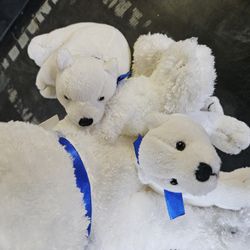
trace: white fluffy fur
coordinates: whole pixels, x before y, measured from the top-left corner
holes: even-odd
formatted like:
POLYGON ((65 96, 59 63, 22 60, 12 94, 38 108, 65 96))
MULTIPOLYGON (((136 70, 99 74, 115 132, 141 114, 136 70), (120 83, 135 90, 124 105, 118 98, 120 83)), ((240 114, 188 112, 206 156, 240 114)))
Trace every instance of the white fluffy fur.
POLYGON ((135 76, 129 79, 109 103, 104 121, 103 130, 108 139, 115 140, 119 134, 124 133, 130 135, 144 132, 144 116, 150 112, 179 113, 191 112, 200 110, 205 104, 206 99, 210 97, 214 90, 214 83, 215 75, 213 58, 210 50, 205 46, 198 45, 196 39, 186 39, 188 40, 177 42, 172 42, 160 57, 158 62, 154 68, 152 74, 149 76, 135 74, 135 76))
MULTIPOLYGON (((71 160, 69 156, 59 144, 56 134, 30 124, 12 122, 7 124, 0 123, 0 148, 1 152, 0 165, 0 193, 2 202, 0 208, 0 248, 13 250, 74 249, 82 249, 87 245, 86 232, 88 222, 84 217, 84 210, 81 203, 81 195, 76 187, 71 160)), ((92 187, 93 213, 93 220, 91 242, 95 245, 94 249, 120 249, 115 247, 117 243, 121 244, 121 249, 134 249, 127 247, 127 237, 121 231, 127 218, 124 213, 124 202, 136 198, 143 186, 137 177, 136 168, 136 162, 132 143, 134 139, 122 137, 113 145, 108 144, 97 136, 89 134, 77 128, 72 129, 73 124, 65 119, 57 128, 62 131, 78 150, 86 167, 92 187), (117 236, 116 241, 112 243, 114 239, 112 234, 117 236)), ((211 163, 214 171, 218 171, 219 163, 218 157, 212 146, 207 144, 209 140, 204 130, 184 115, 171 115, 165 120, 165 124, 151 131, 160 138, 164 135, 161 141, 150 152, 150 145, 155 139, 144 137, 145 142, 141 146, 140 152, 148 151, 141 160, 140 168, 149 169, 152 165, 152 157, 154 157, 154 165, 157 170, 165 163, 165 172, 161 177, 166 179, 166 186, 169 179, 178 175, 182 179, 179 169, 183 170, 183 175, 188 175, 192 180, 193 190, 186 182, 180 183, 181 191, 190 191, 194 194, 206 193, 216 186, 216 178, 201 184, 193 177, 199 162, 211 163), (183 160, 181 154, 176 154, 173 144, 181 137, 190 140, 190 145, 193 144, 205 150, 195 152, 190 149, 185 154, 186 158, 189 154, 192 159, 183 166, 183 160), (198 138, 197 133, 189 134, 190 130, 185 132, 185 128, 193 126, 200 131, 198 138), (169 163, 167 159, 170 154, 176 155, 169 163), (174 125, 175 133, 169 128, 174 125), (175 127, 177 123, 181 126, 175 127)), ((145 229, 141 232, 146 235, 150 232, 150 224, 144 226, 148 219, 141 220, 134 217, 133 221, 145 229)), ((159 196, 159 201, 163 205, 158 208, 164 209, 159 213, 164 214, 164 222, 168 221, 165 210, 163 198, 159 196)), ((140 211, 134 210, 132 204, 131 208, 136 213, 142 212, 145 216, 148 211, 146 207, 140 211)), ((159 126, 153 119, 149 124, 151 128, 159 126)), ((146 200, 152 196, 158 196, 151 191, 148 196, 146 191, 146 200)), ((140 243, 135 249, 142 249, 140 243)), ((156 249, 153 242, 150 249, 156 249)), ((143 204, 139 200, 134 205, 143 204)), ((165 240, 162 245, 169 246, 165 240)), ((135 236, 138 231, 133 229, 135 236)))
MULTIPOLYGON (((155 193, 152 190, 144 188, 130 196, 124 197, 122 201, 117 208, 113 210, 108 221, 101 226, 104 232, 101 242, 93 241, 87 249, 94 250, 98 249, 103 250, 164 250, 168 249, 195 250, 233 250, 238 249, 245 250, 249 250, 250 239, 249 235, 250 229, 249 223, 250 209, 246 208, 238 211, 225 210, 213 207, 207 208, 201 208, 185 205, 186 215, 170 221, 168 217, 163 197, 155 193), (119 220, 119 225, 116 224, 119 220)), ((248 188, 245 192, 249 192, 248 188)))
POLYGON ((19 250, 70 249, 82 250, 87 245, 86 234, 86 229, 88 225, 88 221, 85 217, 85 211, 81 201, 82 201, 81 195, 75 184, 75 179, 72 165, 72 161, 63 148, 59 146, 57 135, 49 132, 37 126, 32 125, 19 122, 12 122, 8 123, 0 123, 0 148, 1 152, 0 163, 0 193, 1 197, 0 210, 0 249, 5 250, 19 250))
MULTIPOLYGON (((202 98, 201 89, 207 89, 202 86, 199 90, 198 82, 189 80, 190 74, 184 73, 187 78, 186 81, 182 79, 178 80, 182 73, 175 73, 180 70, 172 60, 176 61, 176 57, 167 59, 164 64, 159 63, 158 67, 150 77, 141 76, 137 77, 133 77, 127 81, 125 85, 120 88, 117 93, 108 104, 106 113, 100 125, 101 126, 102 136, 110 141, 114 141, 120 134, 130 135, 145 134, 147 131, 146 117, 151 113, 157 112, 168 113, 176 113, 174 112, 186 113, 192 111, 196 111, 202 108, 202 106, 207 106, 206 110, 214 106, 213 112, 197 112, 193 114, 194 118, 201 123, 210 135, 212 143, 218 148, 223 151, 230 154, 237 154, 242 150, 248 147, 250 139, 249 130, 248 126, 244 123, 234 118, 224 115, 218 99, 214 97, 209 98, 209 96, 205 97, 205 92, 202 98), (195 102, 201 104, 197 106, 195 102), (200 102, 203 98, 204 103, 200 102)), ((186 41, 188 45, 193 46, 194 41, 186 41)), ((194 72, 190 66, 190 72, 194 72)), ((184 49, 189 46, 183 46, 184 49)), ((209 93, 208 89, 205 91, 209 93)))
MULTIPOLYGON (((132 67, 134 76, 138 76, 143 75, 149 77, 153 73, 162 57, 166 54, 170 47, 174 45, 176 42, 165 34, 156 33, 152 34, 148 33, 150 34, 145 35, 141 35, 134 44, 133 63, 132 67)), ((197 59, 197 67, 193 67, 197 69, 201 75, 199 75, 200 79, 197 81, 201 81, 204 86, 209 86, 213 84, 215 85, 216 73, 214 65, 215 61, 214 57, 212 53, 211 49, 204 45, 197 45, 197 49, 192 52, 192 57, 197 59)), ((202 109, 208 111, 208 106, 210 111, 222 112, 223 111, 218 99, 219 98, 211 97, 207 98, 202 109), (209 104, 213 103, 213 105, 209 104)), ((192 40, 197 41, 197 38, 192 38, 187 40, 192 40)))
POLYGON ((210 137, 210 139, 213 145, 222 151, 229 154, 237 154, 248 147, 250 143, 250 128, 243 122, 236 119, 236 118, 224 115, 222 113, 212 112, 194 112, 188 114, 192 119, 202 125, 206 130, 210 137))
MULTIPOLYGON (((75 179, 72 166, 72 160, 58 142, 58 138, 55 132, 49 132, 37 126, 23 123, 0 123, 0 193, 2 202, 0 206, 0 249, 9 250, 42 250, 46 249, 63 250, 75 249, 102 250, 163 250, 170 249, 197 250, 248 249, 250 243, 249 198, 250 172, 248 168, 222 174, 216 189, 217 177, 212 175, 207 182, 199 182, 194 176, 200 161, 210 165, 214 173, 218 174, 220 161, 209 140, 219 148, 230 153, 237 153, 248 146, 250 142, 250 130, 245 124, 224 115, 217 99, 208 99, 213 91, 213 80, 212 74, 202 61, 212 57, 206 47, 199 47, 194 39, 174 43, 170 38, 162 57, 152 50, 152 58, 158 64, 150 76, 137 76, 128 81, 111 102, 103 124, 94 128, 107 132, 106 136, 113 139, 122 134, 134 135, 139 132, 145 134, 139 152, 140 165, 137 166, 132 144, 135 138, 120 136, 113 145, 106 143, 97 133, 93 134, 76 126, 80 118, 88 113, 82 114, 80 110, 89 110, 96 122, 100 121, 102 115, 96 115, 93 106, 104 111, 104 106, 100 107, 92 102, 105 92, 110 100, 110 80, 115 78, 116 65, 112 59, 106 61, 90 58, 82 60, 82 56, 74 55, 70 49, 62 50, 54 57, 59 69, 56 81, 56 93, 68 112, 68 117, 55 128, 65 134, 77 149, 81 156, 87 170, 92 188, 93 214, 92 234, 89 242, 86 237, 88 222, 82 202, 82 197, 75 185, 75 179), (215 208, 199 208, 186 205, 186 215, 171 222, 168 218, 162 193, 164 189, 183 192, 186 203, 202 206, 214 206, 241 211, 232 211, 215 208), (80 79, 84 82, 88 82, 85 77, 94 76, 96 68, 100 74, 94 78, 102 81, 101 90, 96 92, 96 85, 86 84, 86 90, 76 83, 80 79), (154 111, 167 113, 196 111, 201 108, 208 110, 214 101, 213 112, 198 112, 185 115, 178 114, 174 115, 150 114, 154 111), (185 151, 177 151, 175 147, 177 141, 184 141, 186 145, 185 151), (82 74, 81 65, 95 65, 87 70, 89 74, 82 74), (178 180, 178 186, 171 186, 170 181, 173 177, 178 180), (91 96, 91 108, 85 108, 82 103, 90 104, 89 96, 91 96), (63 95, 69 95, 69 102, 62 101, 63 95), (210 74, 211 80, 204 76, 210 74), (73 101, 81 104, 75 106, 73 101)), ((34 39, 33 45, 29 47, 29 54, 35 53, 40 49, 40 56, 34 59, 39 66, 43 65, 64 42, 60 37, 71 39, 82 24, 77 24, 34 39)), ((53 95, 55 91, 52 82, 53 78, 47 78, 48 87, 44 94, 53 95)), ((150 62, 146 61, 146 75, 150 70, 150 62)), ((158 34, 159 49, 164 39, 158 34)), ((92 24, 84 24, 84 29, 90 27, 92 24)), ((47 71, 54 71, 53 67, 48 67, 47 71)))
POLYGON ((93 119, 93 124, 98 123, 102 118, 107 101, 114 95, 116 88, 116 82, 119 75, 129 72, 130 66, 130 50, 127 41, 120 31, 113 27, 108 25, 95 23, 78 23, 35 37, 31 42, 28 48, 28 54, 40 67, 36 81, 37 86, 43 96, 49 98, 57 98, 64 107, 72 121, 77 125, 82 118, 88 118, 93 119), (104 100, 99 100, 100 97, 104 97, 104 100))
POLYGON ((132 68, 133 70, 133 75, 136 76, 142 75, 146 76, 150 76, 153 72, 154 71, 156 66, 159 62, 161 58, 163 53, 168 49, 170 45, 172 45, 175 41, 166 35, 158 33, 154 33, 156 34, 141 35, 136 41, 134 45, 133 62, 132 68))

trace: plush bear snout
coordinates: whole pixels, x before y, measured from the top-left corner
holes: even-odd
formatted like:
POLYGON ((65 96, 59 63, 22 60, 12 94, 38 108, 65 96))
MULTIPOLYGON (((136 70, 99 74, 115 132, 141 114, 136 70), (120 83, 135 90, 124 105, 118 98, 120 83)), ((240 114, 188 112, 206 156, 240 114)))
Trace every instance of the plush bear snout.
POLYGON ((93 119, 91 118, 87 118, 85 117, 81 119, 80 118, 79 125, 84 127, 85 126, 89 126, 93 124, 93 119))
POLYGON ((198 167, 195 173, 196 179, 200 182, 204 182, 209 180, 210 176, 216 176, 215 172, 214 174, 212 168, 208 164, 201 162, 198 167))

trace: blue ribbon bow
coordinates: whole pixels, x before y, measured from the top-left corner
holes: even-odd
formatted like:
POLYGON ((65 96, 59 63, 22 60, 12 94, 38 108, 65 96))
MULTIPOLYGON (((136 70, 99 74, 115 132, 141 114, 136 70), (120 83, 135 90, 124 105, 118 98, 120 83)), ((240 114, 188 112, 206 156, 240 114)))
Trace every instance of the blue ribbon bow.
POLYGON ((91 188, 87 172, 79 154, 75 148, 67 139, 63 137, 59 137, 59 143, 63 146, 66 151, 71 157, 73 161, 73 164, 74 172, 76 179, 76 184, 80 191, 83 195, 83 204, 85 204, 86 214, 85 214, 89 219, 90 222, 87 229, 88 234, 88 238, 89 236, 91 231, 92 211, 91 190, 91 188))
MULTIPOLYGON (((176 218, 185 214, 184 204, 183 200, 182 193, 171 192, 167 190, 164 190, 164 195, 166 203, 169 216, 171 220, 176 218)), ((138 135, 137 139, 134 141, 133 146, 134 144, 134 149, 138 165, 139 165, 139 151, 140 147, 143 137, 140 135, 138 135)))

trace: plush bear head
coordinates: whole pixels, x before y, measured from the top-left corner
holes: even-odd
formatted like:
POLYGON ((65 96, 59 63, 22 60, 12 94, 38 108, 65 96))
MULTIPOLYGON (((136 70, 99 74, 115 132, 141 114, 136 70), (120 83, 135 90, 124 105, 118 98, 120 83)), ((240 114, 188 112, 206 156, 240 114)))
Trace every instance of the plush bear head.
POLYGON ((57 61, 58 69, 58 73, 56 79, 56 96, 59 101, 64 107, 68 116, 73 123, 82 126, 89 126, 98 123, 104 115, 105 105, 115 93, 117 83, 118 71, 117 62, 115 58, 108 61, 104 61, 94 57, 72 56, 67 49, 61 49, 58 53, 57 61))
POLYGON ((187 193, 195 195, 200 195, 205 194, 211 191, 216 187, 220 166, 220 159, 211 143, 207 134, 203 128, 192 120, 188 116, 180 114, 166 115, 158 114, 156 115, 151 115, 148 122, 150 130, 143 138, 140 145, 138 155, 138 170, 139 176, 142 182, 150 185, 159 192, 166 190, 177 192, 187 193))

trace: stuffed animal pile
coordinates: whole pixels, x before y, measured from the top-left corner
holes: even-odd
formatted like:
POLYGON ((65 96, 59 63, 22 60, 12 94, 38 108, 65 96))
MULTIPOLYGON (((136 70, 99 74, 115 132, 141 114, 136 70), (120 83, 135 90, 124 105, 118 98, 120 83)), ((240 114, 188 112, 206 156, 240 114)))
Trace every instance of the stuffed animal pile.
POLYGON ((56 97, 65 108, 67 115, 63 120, 52 126, 45 122, 43 127, 20 122, 0 123, 0 193, 2 202, 0 206, 0 250, 42 250, 46 249, 61 250, 77 249, 100 250, 111 250, 224 249, 248 249, 250 242, 250 169, 244 168, 228 173, 219 172, 221 161, 214 147, 230 154, 237 154, 250 145, 250 128, 243 122, 225 115, 218 99, 213 96, 216 75, 214 67, 214 59, 209 48, 198 44, 193 38, 177 42, 162 34, 141 35, 135 43, 131 78, 127 79, 131 62, 129 49, 126 39, 118 30, 108 25, 92 23, 78 23, 34 38, 28 48, 29 55, 40 68, 37 77, 36 84, 44 97, 56 97), (183 198, 185 205, 174 220, 169 220, 180 207, 183 198))

